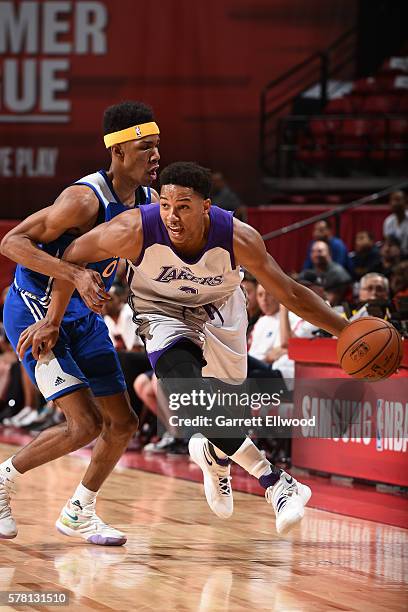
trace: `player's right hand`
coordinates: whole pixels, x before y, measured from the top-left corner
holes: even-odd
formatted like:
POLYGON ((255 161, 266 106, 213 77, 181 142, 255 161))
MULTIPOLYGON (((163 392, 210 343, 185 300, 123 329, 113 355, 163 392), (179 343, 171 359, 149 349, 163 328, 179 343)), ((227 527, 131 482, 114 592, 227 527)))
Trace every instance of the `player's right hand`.
POLYGON ((75 284, 76 288, 84 302, 89 309, 99 314, 101 313, 105 302, 111 299, 110 295, 106 291, 100 274, 96 271, 88 268, 85 268, 78 272, 76 282, 75 284))
POLYGON ((39 359, 40 355, 46 355, 55 345, 59 336, 59 327, 50 321, 45 316, 45 318, 33 324, 24 330, 20 335, 16 350, 20 359, 22 359, 30 346, 33 357, 37 360, 39 359))

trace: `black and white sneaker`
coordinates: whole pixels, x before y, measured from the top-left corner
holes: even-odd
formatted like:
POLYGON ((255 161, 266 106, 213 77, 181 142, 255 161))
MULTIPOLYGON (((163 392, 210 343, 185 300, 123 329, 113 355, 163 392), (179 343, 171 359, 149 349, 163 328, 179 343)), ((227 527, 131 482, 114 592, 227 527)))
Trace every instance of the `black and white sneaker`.
POLYGON ((282 470, 279 480, 272 486, 266 489, 265 496, 267 502, 271 504, 274 510, 276 517, 276 527, 278 534, 283 535, 292 529, 304 517, 304 508, 311 496, 311 489, 307 486, 297 481, 287 473, 282 470))
POLYGON ((231 479, 230 472, 230 464, 229 460, 222 461, 224 465, 221 464, 214 458, 209 449, 209 441, 200 434, 196 434, 189 440, 189 453, 192 460, 202 469, 204 478, 204 488, 207 501, 212 511, 220 518, 229 518, 233 512, 233 500, 232 491, 230 483, 231 479))

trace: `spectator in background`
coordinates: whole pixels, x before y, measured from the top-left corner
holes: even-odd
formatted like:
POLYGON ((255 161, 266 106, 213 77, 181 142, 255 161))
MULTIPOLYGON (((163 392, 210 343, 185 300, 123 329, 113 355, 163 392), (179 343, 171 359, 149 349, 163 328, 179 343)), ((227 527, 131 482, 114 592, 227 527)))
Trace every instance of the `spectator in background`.
POLYGON ((350 256, 351 267, 353 272, 354 279, 359 280, 367 273, 374 271, 380 266, 381 260, 379 249, 376 247, 374 237, 372 233, 366 230, 362 230, 357 233, 355 237, 354 251, 350 256))
POLYGON ((372 272, 363 276, 360 280, 358 297, 360 302, 366 302, 370 300, 389 300, 389 281, 383 274, 372 272))
POLYGON ((211 198, 214 204, 225 210, 233 211, 235 216, 240 219, 243 220, 245 216, 242 203, 237 194, 232 191, 226 182, 222 173, 218 171, 214 171, 211 177, 212 185, 211 194, 211 198))
POLYGON ((279 303, 273 295, 265 290, 263 286, 258 284, 256 293, 259 307, 262 314, 254 325, 251 346, 248 352, 249 356, 267 363, 272 363, 283 353, 279 350, 280 340, 279 328, 280 326, 279 303))
POLYGON ((391 214, 384 219, 383 230, 384 239, 393 236, 397 237, 400 241, 402 253, 407 256, 408 252, 408 221, 407 198, 406 194, 402 191, 396 191, 390 194, 389 203, 391 214))
POLYGON ((241 284, 246 296, 247 307, 248 321, 247 335, 248 345, 250 345, 251 336, 253 328, 256 322, 261 314, 258 303, 257 298, 257 287, 258 283, 256 279, 246 271, 244 278, 241 284))
POLYGON ((341 302, 348 288, 351 281, 351 275, 339 264, 332 261, 328 243, 317 239, 312 245, 310 256, 312 267, 310 270, 303 270, 299 276, 299 281, 304 280, 311 271, 314 272, 319 283, 323 286, 327 293, 328 298, 332 306, 341 302))
POLYGON ((347 247, 341 239, 333 236, 331 226, 327 220, 322 220, 315 223, 313 229, 313 239, 308 246, 307 256, 302 269, 311 269, 313 266, 311 256, 311 252, 313 245, 316 241, 324 241, 329 245, 331 256, 333 261, 350 272, 351 268, 347 247))
POLYGON ((109 335, 116 350, 126 350, 130 351, 135 350, 139 351, 143 349, 143 344, 140 338, 136 334, 136 326, 133 320, 133 313, 130 307, 126 302, 127 294, 127 290, 122 285, 114 283, 109 291, 112 300, 105 302, 103 311, 104 319, 109 331, 109 335))
POLYGON ((389 318, 390 315, 389 310, 389 281, 385 276, 376 272, 372 272, 363 276, 360 281, 358 289, 357 309, 352 309, 350 320, 354 320, 366 316, 375 316, 381 318, 389 318))
POLYGON ((145 372, 151 368, 150 363, 144 349, 144 345, 140 338, 136 333, 136 326, 133 321, 133 313, 130 307, 126 302, 127 294, 127 289, 119 284, 115 283, 111 288, 109 292, 112 299, 104 303, 103 313, 105 322, 108 328, 110 337, 118 354, 119 359, 125 379, 131 405, 138 416, 140 415, 142 408, 142 403, 140 399, 134 391, 134 382, 139 374, 145 372))
POLYGON ((401 244, 399 239, 395 236, 391 235, 386 238, 383 243, 380 250, 381 261, 376 271, 382 274, 388 278, 390 277, 392 272, 393 268, 399 264, 401 260, 401 244))
MULTIPOLYGON (((293 337, 300 338, 312 338, 319 328, 289 311, 282 303, 280 306, 280 336, 282 348, 288 348, 289 339, 293 337)), ((290 359, 286 352, 274 362, 274 367, 280 370, 285 378, 294 378, 294 361, 290 359)), ((304 280, 299 282, 303 285, 306 286, 323 299, 327 299, 324 289, 314 273, 310 272, 304 280)), ((290 389, 293 387, 288 380, 286 382, 290 389)))
POLYGON ((391 288, 394 298, 408 297, 408 261, 402 261, 393 269, 390 281, 391 288))
MULTIPOLYGON (((1 411, 0 416, 3 425, 17 427, 25 427, 35 423, 39 420, 39 413, 37 409, 40 402, 40 394, 33 384, 18 360, 6 336, 4 328, 2 323, 0 323, 0 403, 6 401, 5 409, 1 411)), ((3 311, 3 307, 9 288, 8 286, 2 290, 0 297, 1 314, 3 311)))

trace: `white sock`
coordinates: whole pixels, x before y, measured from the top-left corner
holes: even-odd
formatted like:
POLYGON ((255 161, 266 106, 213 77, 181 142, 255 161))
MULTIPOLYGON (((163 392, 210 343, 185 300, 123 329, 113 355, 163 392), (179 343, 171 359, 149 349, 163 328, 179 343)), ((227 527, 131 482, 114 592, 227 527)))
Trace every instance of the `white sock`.
POLYGON ((71 499, 75 501, 77 499, 82 507, 91 503, 94 501, 98 493, 90 490, 85 487, 81 482, 77 487, 71 499))
POLYGON ((7 479, 8 480, 13 481, 17 478, 16 477, 21 475, 21 474, 14 466, 12 462, 13 456, 8 459, 0 464, 0 474, 4 475, 7 479))
POLYGON ((244 469, 250 474, 259 479, 262 475, 270 474, 273 470, 270 463, 255 445, 250 438, 247 437, 243 443, 234 454, 230 455, 230 458, 244 469))

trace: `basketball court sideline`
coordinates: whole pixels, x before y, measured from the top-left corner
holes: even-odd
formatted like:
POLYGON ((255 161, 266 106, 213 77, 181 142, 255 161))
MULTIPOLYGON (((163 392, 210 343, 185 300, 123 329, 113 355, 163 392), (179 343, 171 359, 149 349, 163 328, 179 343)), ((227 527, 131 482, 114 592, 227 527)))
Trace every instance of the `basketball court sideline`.
MULTIPOLYGON (((103 488, 98 501, 99 512, 102 518, 128 534, 126 547, 112 548, 93 546, 66 538, 55 530, 54 523, 66 498, 67 490, 71 490, 84 470, 85 462, 82 458, 68 456, 34 470, 21 478, 12 506, 20 530, 16 540, 0 540, 0 591, 63 591, 69 593, 69 604, 64 610, 153 610, 214 612, 244 610, 345 610, 397 611, 406 609, 408 570, 407 552, 408 532, 399 528, 307 508, 302 524, 286 538, 277 538, 270 506, 254 495, 235 493, 235 513, 229 521, 220 521, 208 510, 200 484, 154 474, 118 467, 103 488)), ((1 610, 56 610, 43 605, 1 606, 1 610)), ((10 455, 16 447, 0 444, 0 460, 10 455)))

